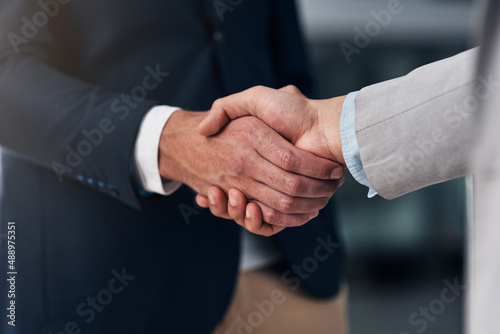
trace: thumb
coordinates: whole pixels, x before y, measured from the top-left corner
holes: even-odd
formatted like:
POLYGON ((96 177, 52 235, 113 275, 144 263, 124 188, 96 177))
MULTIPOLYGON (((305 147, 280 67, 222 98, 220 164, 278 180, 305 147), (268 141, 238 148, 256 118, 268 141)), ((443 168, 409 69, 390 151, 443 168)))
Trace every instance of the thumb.
POLYGON ((254 87, 240 93, 235 94, 216 100, 205 118, 200 123, 197 128, 199 134, 205 136, 209 136, 217 134, 226 124, 235 119, 246 116, 257 116, 255 106, 257 99, 267 93, 271 88, 260 87, 254 87))
POLYGON ((207 114, 205 118, 200 122, 197 128, 198 133, 203 136, 211 136, 217 134, 231 119, 222 107, 216 108, 214 103, 211 110, 207 114))

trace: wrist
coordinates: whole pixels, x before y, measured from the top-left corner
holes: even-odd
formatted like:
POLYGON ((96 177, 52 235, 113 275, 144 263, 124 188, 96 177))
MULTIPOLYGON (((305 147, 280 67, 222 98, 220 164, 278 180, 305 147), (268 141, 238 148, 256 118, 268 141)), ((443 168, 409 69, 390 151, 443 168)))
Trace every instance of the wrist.
POLYGON ((163 129, 169 120, 170 116, 180 108, 160 105, 152 108, 144 117, 141 123, 137 136, 134 149, 133 160, 133 178, 137 188, 145 191, 149 193, 155 193, 163 195, 170 194, 178 188, 178 183, 170 182, 163 182, 159 173, 158 156, 158 150, 161 134, 163 129))
POLYGON ((182 163, 182 156, 188 154, 193 145, 200 145, 199 140, 204 140, 196 131, 197 126, 204 118, 207 112, 193 112, 180 109, 173 113, 169 120, 163 129, 161 135, 158 156, 159 172, 163 181, 177 181, 186 184, 185 175, 185 169, 182 163))
POLYGON ((319 130, 323 135, 325 142, 333 160, 337 162, 346 168, 346 164, 343 156, 340 129, 340 122, 344 103, 346 96, 340 96, 334 98, 318 101, 318 124, 319 130))

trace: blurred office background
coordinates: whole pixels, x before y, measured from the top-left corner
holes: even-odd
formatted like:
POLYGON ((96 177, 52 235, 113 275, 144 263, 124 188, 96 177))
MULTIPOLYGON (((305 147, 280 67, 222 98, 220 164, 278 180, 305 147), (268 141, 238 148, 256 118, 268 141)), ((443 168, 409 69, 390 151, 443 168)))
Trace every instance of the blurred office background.
MULTIPOLYGON (((349 175, 344 186, 336 195, 339 217, 349 256, 347 276, 350 286, 350 317, 352 334, 409 334, 418 333, 437 334, 462 333, 463 294, 450 304, 440 303, 441 292, 446 286, 445 281, 463 283, 466 220, 468 199, 466 181, 462 179, 427 188, 391 201, 380 198, 367 199, 367 189, 356 182, 349 175), (430 307, 429 318, 419 315, 410 322, 410 315, 430 307)), ((371 84, 406 74, 418 66, 456 54, 474 45, 479 12, 470 0, 400 0, 400 14, 391 15, 390 23, 380 27, 380 31, 372 27, 369 45, 351 54, 349 62, 339 45, 344 42, 354 46, 355 26, 365 31, 366 23, 375 20, 372 11, 387 10, 391 0, 299 0, 299 7, 316 77, 319 99, 346 94, 371 84)))

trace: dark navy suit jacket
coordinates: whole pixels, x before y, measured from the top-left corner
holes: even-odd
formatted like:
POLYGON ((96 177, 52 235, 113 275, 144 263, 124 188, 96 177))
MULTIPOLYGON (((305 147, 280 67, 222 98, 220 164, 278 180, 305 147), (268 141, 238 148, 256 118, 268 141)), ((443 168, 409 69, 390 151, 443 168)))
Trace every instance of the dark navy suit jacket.
MULTIPOLYGON (((307 90, 310 83, 294 5, 292 0, 246 0, 242 1, 164 0, 21 0, 0 2, 0 144, 3 148, 2 163, 1 204, 2 252, 1 289, 2 333, 208 333, 221 319, 230 300, 238 271, 239 233, 236 223, 217 219, 194 205, 194 193, 185 186, 169 197, 140 196, 130 176, 131 158, 137 132, 144 114, 153 106, 163 104, 178 106, 190 110, 208 110, 215 99, 257 85, 276 87, 293 84, 307 90), (8 221, 16 223, 15 299, 8 298, 6 235, 8 221), (3 313, 14 299, 16 327, 8 325, 3 313)), ((283 282, 293 289, 300 285, 315 297, 324 298, 337 294, 343 261, 341 247, 333 246, 338 240, 329 207, 316 219, 303 227, 286 230, 274 238, 289 265, 305 266, 298 278, 291 270, 283 270, 283 282)))

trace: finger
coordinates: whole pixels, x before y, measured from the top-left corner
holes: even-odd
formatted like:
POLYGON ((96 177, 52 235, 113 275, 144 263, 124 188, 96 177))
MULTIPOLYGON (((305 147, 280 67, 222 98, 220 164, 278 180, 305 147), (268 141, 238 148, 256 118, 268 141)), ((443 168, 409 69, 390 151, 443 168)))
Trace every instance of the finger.
POLYGON ((338 188, 340 188, 345 182, 345 177, 342 177, 338 182, 338 188))
POLYGON ((260 99, 266 100, 268 96, 279 91, 266 87, 258 86, 248 89, 245 91, 222 98, 215 101, 207 115, 200 123, 197 129, 199 134, 205 136, 210 136, 217 133, 231 120, 245 116, 256 116, 262 119, 267 123, 266 119, 270 118, 271 124, 275 118, 273 115, 267 113, 267 110, 260 110, 257 107, 260 99))
POLYGON ((219 132, 230 120, 245 116, 254 115, 253 110, 253 104, 250 98, 251 94, 251 89, 235 94, 216 100, 213 104, 211 109, 203 121, 199 124, 197 129, 199 134, 205 136, 210 136, 219 132))
POLYGON ((267 223, 263 220, 262 212, 258 204, 254 203, 249 203, 246 208, 245 221, 245 226, 247 230, 255 234, 265 236, 269 236, 273 235, 281 231, 286 227, 275 225, 271 225, 267 223))
POLYGON ((267 160, 278 167, 286 171, 306 176, 317 179, 328 180, 333 180, 342 178, 344 174, 344 169, 342 165, 327 159, 319 157, 307 151, 297 148, 274 131, 268 127, 256 127, 257 131, 256 138, 254 141, 254 149, 267 160))
POLYGON ((258 183, 263 184, 276 191, 272 193, 274 197, 279 198, 281 194, 294 197, 309 198, 318 198, 331 197, 337 189, 339 180, 322 180, 289 172, 278 167, 261 157, 255 157, 252 159, 248 159, 248 163, 243 172, 250 176, 254 182, 250 182, 238 188, 244 191, 247 196, 251 199, 257 199, 260 191, 264 191, 261 195, 270 195, 270 190, 264 188, 258 185, 258 183), (250 189, 254 191, 252 194, 249 193, 250 189))
POLYGON ((208 197, 198 194, 196 196, 196 201, 197 205, 203 208, 209 208, 209 202, 208 197))
MULTIPOLYGON (((289 214, 308 214, 321 209, 325 207, 335 190, 330 191, 328 196, 312 198, 291 196, 276 190, 260 182, 251 181, 240 188, 244 190, 247 198, 264 203, 271 208, 282 213, 289 214)), ((330 181, 335 183, 335 189, 338 189, 338 181, 330 181)))
POLYGON ((256 203, 251 202, 247 204, 245 212, 245 227, 250 230, 252 231, 256 231, 260 229, 261 225, 265 224, 264 220, 263 222, 263 217, 262 212, 260 208, 256 203))
POLYGON ((306 97, 296 86, 292 85, 288 85, 286 86, 281 88, 278 90, 282 91, 297 95, 301 96, 302 97, 306 97))
POLYGON ((211 212, 214 216, 226 219, 231 219, 227 211, 227 207, 228 199, 226 195, 222 190, 214 186, 210 186, 207 190, 209 206, 211 212))
POLYGON ((247 200, 244 194, 240 191, 236 189, 231 189, 228 193, 229 202, 228 209, 228 213, 234 221, 252 233, 265 236, 269 236, 275 234, 284 229, 284 227, 269 225, 263 221, 260 207, 254 203, 247 203, 247 200))
POLYGON ((245 227, 245 215, 247 204, 247 199, 245 195, 241 191, 237 189, 230 189, 228 193, 228 198, 229 198, 227 210, 229 215, 235 222, 244 227, 245 227))
POLYGON ((262 213, 262 217, 263 221, 270 225, 281 227, 295 227, 300 226, 306 223, 317 216, 319 214, 319 210, 308 214, 284 214, 275 210, 260 202, 254 201, 260 208, 262 213))

